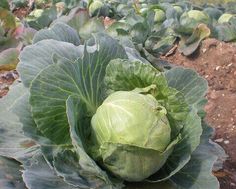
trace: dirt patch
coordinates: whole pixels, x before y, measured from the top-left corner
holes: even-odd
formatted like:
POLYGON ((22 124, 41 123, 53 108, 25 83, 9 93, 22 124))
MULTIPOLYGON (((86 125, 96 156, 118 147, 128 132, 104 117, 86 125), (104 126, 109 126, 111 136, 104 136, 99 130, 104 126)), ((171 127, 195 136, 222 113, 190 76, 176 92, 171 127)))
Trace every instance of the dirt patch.
POLYGON ((14 81, 14 80, 18 78, 18 75, 16 71, 0 71, 0 98, 5 95, 6 95, 9 89, 9 87, 14 81))
POLYGON ((175 64, 194 69, 208 81, 209 87, 207 96, 208 100, 208 105, 204 108, 207 112, 206 120, 211 126, 215 128, 216 132, 214 140, 224 148, 229 156, 228 160, 224 164, 224 169, 214 174, 220 179, 221 189, 232 189, 236 188, 236 47, 234 44, 230 44, 218 41, 214 39, 207 39, 202 44, 198 51, 188 58, 184 56, 176 50, 172 55, 167 57, 163 56, 162 59, 169 61, 175 64))

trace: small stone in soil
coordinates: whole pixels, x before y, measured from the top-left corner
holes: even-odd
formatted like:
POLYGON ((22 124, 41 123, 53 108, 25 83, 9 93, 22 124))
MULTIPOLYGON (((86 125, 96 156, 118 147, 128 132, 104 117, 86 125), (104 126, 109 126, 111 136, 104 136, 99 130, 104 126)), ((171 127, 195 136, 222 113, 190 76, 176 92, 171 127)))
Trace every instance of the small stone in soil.
POLYGON ((215 143, 216 142, 220 143, 223 142, 223 138, 218 138, 220 139, 215 139, 215 143))
POLYGON ((224 142, 225 144, 229 144, 230 143, 229 140, 225 140, 224 142))
POLYGON ((231 186, 236 186, 236 184, 234 183, 230 183, 231 186))
POLYGON ((215 90, 214 90, 210 93, 209 97, 210 95, 210 98, 215 99, 217 98, 217 95, 215 90))
POLYGON ((205 48, 203 48, 202 51, 204 53, 208 50, 205 48))
POLYGON ((215 69, 217 72, 220 68, 220 66, 217 66, 215 69))

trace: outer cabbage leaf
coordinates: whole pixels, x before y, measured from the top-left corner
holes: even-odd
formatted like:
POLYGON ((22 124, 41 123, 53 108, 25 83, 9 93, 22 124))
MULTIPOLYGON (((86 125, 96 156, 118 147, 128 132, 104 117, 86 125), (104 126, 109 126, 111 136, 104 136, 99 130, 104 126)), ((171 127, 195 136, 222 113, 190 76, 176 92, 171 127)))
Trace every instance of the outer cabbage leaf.
POLYGON ((10 89, 9 94, 1 99, 0 100, 1 105, 0 108, 0 155, 13 158, 18 160, 26 154, 28 153, 27 147, 28 148, 32 145, 33 145, 31 140, 25 136, 24 135, 22 131, 22 125, 19 121, 18 117, 12 112, 13 107, 14 109, 14 104, 18 102, 20 100, 21 96, 25 94, 28 90, 21 84, 14 84, 10 89))
POLYGON ((212 171, 213 165, 217 158, 218 154, 215 154, 214 150, 218 151, 213 144, 209 142, 209 139, 212 135, 212 129, 206 125, 204 125, 203 128, 203 133, 201 137, 201 141, 199 146, 197 148, 193 153, 191 157, 191 160, 176 174, 170 179, 177 184, 178 188, 183 189, 203 189, 201 188, 218 189, 219 187, 219 183, 216 177, 212 175, 212 171))
POLYGON ((82 39, 86 40, 90 38, 91 38, 93 33, 102 32, 105 30, 105 27, 101 18, 99 18, 95 17, 90 19, 80 28, 79 29, 79 34, 82 39))
POLYGON ((160 55, 166 54, 173 46, 176 40, 176 36, 170 35, 166 36, 151 36, 146 40, 145 45, 146 50, 153 54, 157 57, 160 55))
POLYGON ((195 110, 194 110, 189 113, 182 131, 181 132, 181 139, 177 145, 175 147, 172 153, 165 164, 159 172, 148 180, 151 182, 158 182, 167 180, 177 173, 181 169, 189 162, 192 153, 200 143, 200 137, 202 133, 201 120, 199 116, 197 114, 195 110))
POLYGON ((106 32, 111 36, 115 38, 119 37, 119 30, 123 30, 127 32, 128 34, 128 30, 129 31, 131 27, 128 23, 124 22, 120 22, 118 21, 113 23, 106 29, 106 32))
MULTIPOLYGON (((29 92, 21 96, 18 101, 14 104, 12 108, 19 118, 20 121, 23 125, 24 134, 29 137, 36 141, 41 147, 43 154, 47 161, 49 165, 48 166, 54 167, 57 174, 63 177, 66 182, 74 186, 82 188, 93 187, 101 188, 102 185, 107 185, 106 182, 111 183, 105 172, 103 172, 89 156, 88 156, 81 146, 79 150, 72 150, 72 145, 56 145, 42 135, 38 129, 31 115, 30 107, 29 102, 29 92)), ((76 114, 76 117, 73 117, 72 113, 77 113, 77 109, 83 112, 83 106, 79 106, 75 101, 69 100, 70 104, 67 106, 67 112, 69 123, 73 124, 73 128, 77 127, 76 120, 82 120, 82 117, 76 114)), ((26 181, 30 184, 36 182, 37 177, 32 175, 29 176, 28 172, 32 172, 28 170, 27 163, 25 159, 30 159, 26 157, 23 162, 26 166, 26 172, 24 176, 26 181)), ((39 162, 43 166, 48 167, 44 164, 45 159, 39 162)), ((67 184, 61 185, 66 189, 67 184)), ((52 179, 58 180, 58 178, 54 178, 55 176, 52 179)), ((45 174, 48 171, 46 167, 45 174)), ((32 167, 28 168, 31 170, 32 167)), ((59 184, 55 186, 56 188, 59 184)))
POLYGON ((150 30, 148 24, 147 25, 144 21, 144 23, 137 23, 133 26, 132 27, 130 30, 130 34, 132 38, 132 41, 138 44, 141 43, 141 44, 144 43, 147 38, 148 34, 149 36, 150 30))
POLYGON ((54 158, 54 166, 58 175, 64 178, 65 181, 70 184, 74 186, 79 188, 83 188, 88 189, 86 188, 101 189, 113 189, 112 182, 111 182, 106 174, 106 172, 102 171, 99 167, 82 149, 78 152, 73 152, 75 151, 71 150, 66 149, 68 150, 63 150, 57 153, 54 158))
POLYGON ((73 61, 77 59, 82 56, 83 50, 82 52, 81 48, 77 47, 72 44, 54 40, 50 39, 48 40, 44 40, 32 45, 25 47, 24 49, 21 53, 19 58, 20 62, 17 67, 17 71, 18 71, 23 82, 25 86, 29 87, 29 86, 31 82, 40 71, 46 67, 51 64, 53 64, 53 57, 55 54, 61 57, 63 57, 73 61))
POLYGON ((90 123, 90 119, 86 118, 85 106, 84 106, 82 101, 77 98, 70 96, 66 102, 66 111, 70 128, 70 134, 72 139, 72 143, 74 147, 73 151, 69 150, 61 151, 54 157, 54 165, 58 173, 63 176, 66 181, 72 184, 81 188, 113 188, 113 184, 117 188, 121 188, 121 181, 112 183, 107 174, 95 163, 93 159, 90 158, 84 149, 86 146, 84 142, 86 134, 84 131, 89 130, 90 123))
MULTIPOLYGON (((49 66, 40 72, 40 73, 33 81, 30 91, 31 93, 30 102, 32 106, 32 111, 34 119, 40 131, 51 140, 59 144, 66 143, 70 143, 69 128, 65 111, 65 102, 69 95, 73 95, 79 97, 86 105, 87 109, 91 114, 95 112, 97 107, 100 105, 103 98, 101 91, 106 67, 110 60, 117 58, 127 58, 125 51, 117 42, 117 41, 106 35, 101 33, 95 35, 95 44, 96 50, 90 53, 85 49, 83 57, 74 62, 69 61, 64 59, 58 60, 58 63, 49 66)), ((48 64, 47 62, 43 62, 44 64, 48 64)))
POLYGON ((201 41, 210 36, 211 32, 207 25, 203 24, 199 24, 194 30, 192 34, 189 38, 185 39, 183 36, 182 39, 180 42, 179 47, 179 51, 182 53, 186 56, 188 56, 195 52, 199 46, 201 42, 201 41))
POLYGON ((80 44, 80 40, 76 30, 67 25, 63 23, 56 23, 51 27, 47 29, 43 29, 37 32, 34 37, 33 42, 34 43, 36 43, 42 40, 47 39, 53 39, 58 41, 62 41, 74 44, 74 45, 78 45, 80 44))
POLYGON ((80 28, 87 22, 88 22, 90 16, 89 15, 88 10, 84 9, 81 9, 80 7, 76 7, 70 11, 68 15, 62 16, 57 19, 53 22, 53 24, 55 23, 62 22, 67 24, 73 28, 78 32, 79 32, 80 28))
POLYGON ((189 110, 188 106, 185 101, 181 93, 174 89, 169 87, 163 73, 160 72, 150 65, 139 62, 133 62, 126 60, 118 59, 111 61, 106 70, 105 82, 107 89, 107 93, 109 94, 115 91, 128 91, 132 90, 136 88, 144 88, 149 86, 153 84, 157 86, 153 95, 160 103, 166 107, 168 113, 167 115, 169 119, 171 125, 172 133, 172 139, 176 138, 183 125, 182 126, 182 121, 185 121, 187 115, 189 110))
POLYGON ((166 182, 152 183, 143 182, 129 183, 128 182, 124 188, 125 189, 177 189, 177 187, 173 182, 169 181, 166 182))
POLYGON ((207 81, 201 77, 193 70, 189 69, 185 69, 181 67, 177 67, 165 72, 165 76, 168 82, 169 86, 174 88, 181 92, 184 95, 185 99, 189 105, 193 105, 199 102, 206 94, 208 86, 207 85, 207 81))
POLYGON ((50 7, 52 8, 47 8, 43 10, 42 9, 36 9, 33 11, 31 13, 26 19, 30 27, 31 27, 37 30, 44 29, 42 28, 48 27, 53 20, 57 19, 57 11, 55 6, 50 7), (42 10, 42 12, 40 11, 42 10), (38 13, 39 12, 41 13, 38 13))
POLYGON ((127 189, 134 189, 132 188, 139 189, 154 189, 158 188, 173 189, 203 189, 201 188, 217 189, 219 188, 219 184, 216 178, 212 174, 211 169, 212 171, 213 164, 219 155, 217 152, 219 152, 218 147, 214 147, 216 145, 209 141, 209 139, 212 135, 212 128, 208 127, 207 125, 203 124, 203 133, 201 137, 201 141, 200 144, 192 154, 191 159, 185 166, 174 175, 170 179, 167 183, 163 182, 159 183, 139 183, 137 187, 136 184, 131 183, 126 186, 127 189))
POLYGON ((22 176, 20 170, 23 168, 19 167, 22 165, 20 163, 12 159, 0 156, 0 188, 5 189, 25 189, 25 185, 22 179, 22 176))
POLYGON ((37 154, 30 158, 25 166, 24 165, 25 169, 23 172, 23 179, 28 189, 49 189, 47 188, 54 189, 77 189, 77 187, 72 186, 66 183, 63 179, 56 175, 52 168, 48 165, 41 153, 39 150, 38 154, 37 154))
POLYGON ((22 129, 24 133, 24 135, 30 138, 34 141, 40 144, 48 143, 49 142, 42 134, 37 128, 36 124, 33 119, 32 117, 30 104, 29 103, 29 91, 28 88, 24 95, 21 96, 17 102, 13 104, 12 111, 18 116, 18 120, 21 122, 22 126, 22 129))

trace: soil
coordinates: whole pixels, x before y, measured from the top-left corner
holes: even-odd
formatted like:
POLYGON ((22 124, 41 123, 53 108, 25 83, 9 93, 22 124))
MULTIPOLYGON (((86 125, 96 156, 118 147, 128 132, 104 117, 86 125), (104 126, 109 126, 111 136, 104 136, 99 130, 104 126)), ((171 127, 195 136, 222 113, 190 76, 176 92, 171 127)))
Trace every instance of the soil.
POLYGON ((9 89, 9 87, 14 81, 14 80, 18 78, 18 75, 16 71, 15 70, 11 71, 1 71, 0 69, 0 98, 5 95, 6 95, 9 89))
MULTIPOLYGON (((214 173, 218 178, 222 189, 236 189, 236 45, 221 42, 214 39, 208 39, 203 41, 202 45, 196 53, 189 57, 186 57, 180 54, 177 49, 166 56, 163 56, 162 59, 167 60, 175 64, 194 69, 209 82, 209 89, 207 94, 208 102, 205 108, 207 112, 206 120, 211 126, 215 128, 215 132, 214 141, 216 142, 224 148, 229 157, 225 162, 222 170, 214 173)), ((0 71, 0 98, 7 93, 9 87, 18 76, 16 71, 0 71)))
POLYGON ((220 181, 221 189, 236 189, 236 45, 218 41, 215 39, 206 39, 202 44, 198 51, 189 57, 183 56, 177 49, 168 56, 162 56, 162 59, 166 60, 175 64, 194 69, 208 81, 209 87, 207 95, 208 103, 205 108, 207 113, 206 120, 211 126, 215 128, 215 133, 214 140, 224 148, 229 157, 225 162, 223 169, 215 173, 219 180, 220 181))

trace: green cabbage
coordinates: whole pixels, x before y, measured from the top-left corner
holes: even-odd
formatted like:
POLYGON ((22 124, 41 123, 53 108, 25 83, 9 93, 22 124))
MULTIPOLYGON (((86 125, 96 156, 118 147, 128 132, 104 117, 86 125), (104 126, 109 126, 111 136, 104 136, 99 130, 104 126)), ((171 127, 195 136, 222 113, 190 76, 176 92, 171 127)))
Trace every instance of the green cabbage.
POLYGON ((92 120, 92 139, 97 147, 94 157, 103 159, 104 164, 111 172, 125 180, 132 181, 141 181, 156 172, 162 167, 169 155, 173 145, 168 146, 171 141, 170 134, 171 136, 171 130, 167 116, 166 118, 167 111, 164 107, 160 105, 154 97, 150 95, 145 95, 134 92, 118 91, 109 96, 98 109, 92 120), (143 165, 141 166, 135 166, 137 165, 143 165))
POLYGON ((208 24, 210 23, 210 18, 207 14, 202 11, 196 10, 190 10, 190 11, 183 13, 180 18, 180 24, 183 29, 184 33, 191 34, 196 27, 201 23, 208 24))
POLYGON ((218 22, 220 24, 227 22, 229 22, 229 20, 233 17, 235 16, 232 14, 226 13, 224 14, 223 14, 219 17, 218 22))
POLYGON ((166 19, 165 12, 163 10, 159 9, 154 9, 155 14, 154 19, 155 22, 162 22, 166 19))
MULTIPOLYGON (((219 189, 219 184, 216 178, 212 173, 213 164, 216 160, 220 147, 208 140, 212 135, 212 129, 204 123, 204 107, 206 100, 207 82, 193 70, 170 66, 168 70, 163 70, 150 64, 146 59, 139 54, 134 44, 124 36, 123 41, 118 41, 105 33, 103 28, 102 33, 87 32, 86 41, 80 39, 76 30, 63 23, 54 23, 50 28, 42 30, 36 33, 32 44, 24 48, 19 57, 20 61, 17 67, 20 77, 21 83, 16 82, 7 95, 0 100, 0 158, 5 164, 0 164, 1 169, 0 180, 9 186, 20 184, 20 188, 39 189, 110 189, 133 188, 137 186, 142 189, 160 188, 165 189, 169 188, 196 189, 202 188, 219 189)), ((136 30, 140 27, 140 16, 134 18, 130 15, 130 19, 134 24, 136 30)), ((122 28, 125 32, 124 25, 118 23, 114 28, 118 34, 122 28)))

